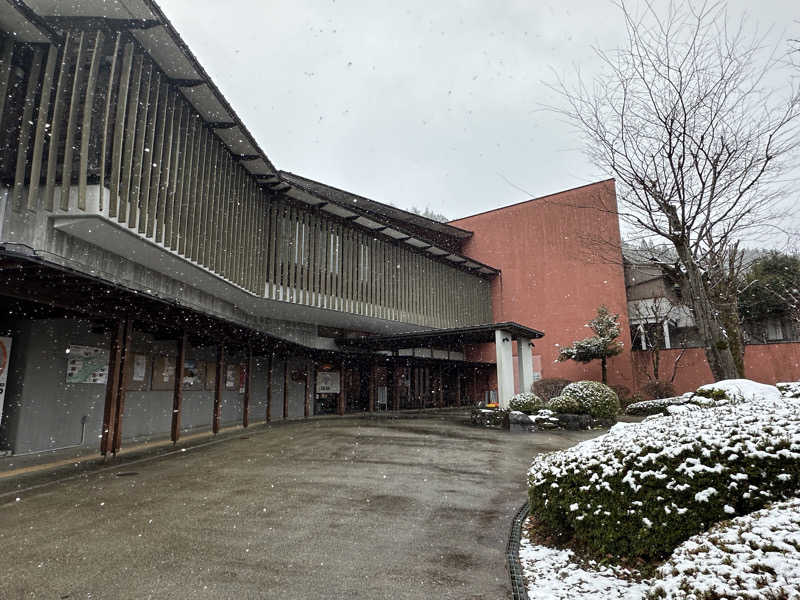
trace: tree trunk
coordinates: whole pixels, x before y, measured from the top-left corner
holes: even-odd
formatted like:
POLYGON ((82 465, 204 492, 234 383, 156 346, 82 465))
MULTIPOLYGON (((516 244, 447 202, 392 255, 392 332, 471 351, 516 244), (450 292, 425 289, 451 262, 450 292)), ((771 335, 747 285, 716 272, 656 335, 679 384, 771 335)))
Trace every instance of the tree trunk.
POLYGON ((688 296, 688 300, 692 308, 695 321, 705 346, 705 351, 708 363, 715 381, 738 378, 739 374, 725 330, 718 318, 699 270, 686 243, 674 242, 679 259, 685 270, 683 279, 684 285, 684 296, 688 296))
POLYGON ((607 359, 604 355, 601 359, 601 371, 602 375, 601 379, 603 384, 607 384, 607 359))

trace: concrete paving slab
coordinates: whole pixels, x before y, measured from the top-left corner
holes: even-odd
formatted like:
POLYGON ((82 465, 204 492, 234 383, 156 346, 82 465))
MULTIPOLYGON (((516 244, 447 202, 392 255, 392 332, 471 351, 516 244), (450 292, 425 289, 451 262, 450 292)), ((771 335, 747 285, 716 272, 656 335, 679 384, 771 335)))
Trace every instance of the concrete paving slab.
POLYGON ((83 472, 79 477, 0 498, 0 547, 2 551, 0 598, 120 598, 241 598, 326 599, 509 598, 510 594, 503 551, 513 514, 525 498, 525 471, 534 454, 568 446, 601 432, 518 434, 470 427, 466 413, 409 418, 379 419, 342 418, 256 427, 221 443, 187 448, 184 452, 109 469, 83 472))

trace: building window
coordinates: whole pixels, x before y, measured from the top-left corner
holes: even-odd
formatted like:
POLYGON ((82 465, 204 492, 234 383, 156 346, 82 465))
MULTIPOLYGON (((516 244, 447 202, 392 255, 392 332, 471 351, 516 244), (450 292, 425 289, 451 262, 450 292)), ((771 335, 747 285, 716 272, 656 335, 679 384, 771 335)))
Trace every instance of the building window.
POLYGON ((785 339, 782 325, 780 321, 776 319, 769 319, 766 324, 766 335, 768 341, 779 341, 785 339))

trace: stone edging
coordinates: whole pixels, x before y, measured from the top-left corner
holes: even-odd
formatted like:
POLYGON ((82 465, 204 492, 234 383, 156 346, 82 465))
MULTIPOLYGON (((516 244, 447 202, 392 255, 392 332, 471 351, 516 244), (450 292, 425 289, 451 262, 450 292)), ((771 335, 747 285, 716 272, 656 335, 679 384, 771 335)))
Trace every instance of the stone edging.
POLYGON ((530 600, 522 573, 522 569, 519 557, 519 548, 522 524, 528 515, 529 509, 529 504, 527 500, 520 508, 515 515, 512 524, 506 550, 507 567, 509 572, 513 600, 530 600))

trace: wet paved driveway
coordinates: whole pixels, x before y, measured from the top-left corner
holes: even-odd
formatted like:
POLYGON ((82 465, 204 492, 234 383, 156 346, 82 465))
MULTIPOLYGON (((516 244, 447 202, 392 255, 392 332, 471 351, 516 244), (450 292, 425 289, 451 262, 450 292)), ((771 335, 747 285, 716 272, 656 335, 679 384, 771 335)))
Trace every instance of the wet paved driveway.
POLYGON ((597 433, 515 434, 471 428, 463 414, 391 419, 331 419, 253 428, 220 443, 186 450, 165 458, 98 472, 0 499, 0 598, 85 598, 266 598, 301 599, 510 598, 503 549, 513 514, 525 498, 524 473, 533 454, 570 445, 597 433))

